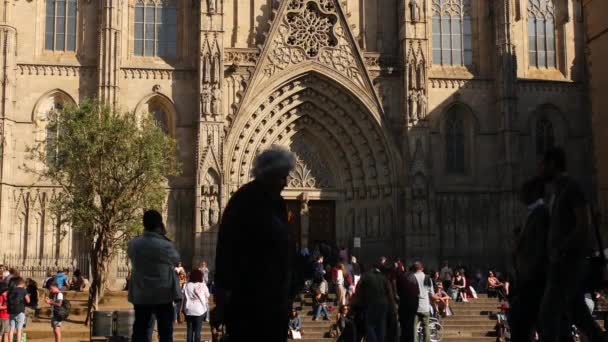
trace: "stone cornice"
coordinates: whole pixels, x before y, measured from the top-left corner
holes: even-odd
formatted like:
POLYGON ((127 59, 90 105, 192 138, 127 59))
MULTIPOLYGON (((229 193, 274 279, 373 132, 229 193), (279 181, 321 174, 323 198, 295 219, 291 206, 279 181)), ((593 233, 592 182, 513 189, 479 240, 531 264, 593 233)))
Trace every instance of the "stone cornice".
POLYGON ((492 80, 486 79, 478 79, 470 78, 472 79, 456 78, 429 78, 431 88, 436 89, 485 89, 489 88, 493 85, 492 80))
POLYGON ((156 68, 126 67, 122 67, 121 70, 124 79, 141 79, 164 80, 186 80, 193 79, 196 74, 196 70, 192 69, 172 69, 166 68, 164 69, 156 68))
POLYGON ((518 88, 518 91, 525 92, 545 92, 562 93, 582 90, 582 84, 576 82, 566 81, 545 80, 541 80, 519 79, 517 84, 518 88))
POLYGON ((94 66, 66 65, 33 64, 17 64, 19 75, 28 76, 47 76, 70 77, 91 77, 95 75, 97 68, 94 66))

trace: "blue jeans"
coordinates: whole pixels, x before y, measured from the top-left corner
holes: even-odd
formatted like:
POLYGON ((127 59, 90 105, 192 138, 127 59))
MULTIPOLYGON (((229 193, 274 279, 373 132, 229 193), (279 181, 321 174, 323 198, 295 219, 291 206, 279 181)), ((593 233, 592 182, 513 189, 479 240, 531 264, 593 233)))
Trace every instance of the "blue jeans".
POLYGON ((366 342, 385 342, 387 324, 388 312, 388 304, 368 304, 366 311, 366 342))
POLYGON ((169 304, 151 305, 134 305, 135 313, 135 321, 133 325, 133 334, 132 338, 133 342, 152 342, 149 338, 150 325, 153 321, 152 316, 154 316, 156 320, 158 329, 159 342, 173 342, 173 326, 174 310, 173 303, 167 303, 169 304))
POLYGON ((200 342, 201 338, 201 332, 203 324, 206 314, 199 316, 186 316, 187 330, 187 342, 200 342))
POLYGON ((322 313, 324 319, 328 319, 328 309, 326 305, 317 305, 314 311, 314 313, 313 317, 316 318, 318 318, 322 313))

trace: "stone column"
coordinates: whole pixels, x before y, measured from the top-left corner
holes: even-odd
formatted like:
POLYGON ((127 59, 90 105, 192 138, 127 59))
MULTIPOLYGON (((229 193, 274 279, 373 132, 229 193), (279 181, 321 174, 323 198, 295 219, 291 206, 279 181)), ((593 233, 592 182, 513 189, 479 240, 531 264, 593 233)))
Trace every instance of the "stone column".
POLYGON ((308 203, 309 201, 308 194, 304 191, 299 198, 301 205, 300 216, 301 234, 300 239, 301 245, 301 249, 308 248, 309 246, 310 221, 310 215, 308 203))
POLYGON ((9 169, 8 165, 13 158, 5 158, 7 151, 10 150, 5 147, 9 138, 5 133, 10 132, 11 121, 6 119, 13 119, 13 110, 14 90, 16 79, 16 57, 17 41, 16 39, 17 31, 13 23, 14 1, 4 0, 0 5, 0 48, 3 50, 0 58, 0 71, 1 75, 0 90, 0 239, 4 246, 9 246, 8 252, 11 248, 11 242, 6 243, 10 237, 10 211, 11 207, 7 202, 1 203, 9 197, 5 192, 7 191, 5 184, 7 180, 4 171, 9 169))
POLYGON ((223 31, 223 2, 218 0, 202 0, 197 3, 200 16, 199 27, 199 127, 197 146, 197 164, 196 207, 194 233, 194 246, 193 263, 197 264, 202 259, 206 260, 210 268, 214 268, 215 248, 218 228, 222 210, 226 203, 225 188, 222 175, 222 164, 225 114, 223 105, 224 97, 223 31))
POLYGON ((417 257, 433 257, 439 253, 438 239, 440 234, 434 223, 435 211, 432 174, 430 159, 430 129, 428 119, 428 68, 430 67, 429 42, 428 38, 431 33, 425 1, 421 0, 401 0, 401 44, 404 69, 402 101, 405 124, 402 135, 406 177, 407 181, 405 195, 405 240, 403 248, 411 255, 417 257))
POLYGON ((113 107, 118 105, 119 93, 120 89, 119 84, 119 78, 121 63, 121 43, 122 13, 121 5, 122 1, 118 0, 99 0, 100 23, 99 32, 99 45, 98 94, 99 100, 113 107))
MULTIPOLYGON (((496 44, 496 110, 499 115, 499 154, 497 166, 498 176, 498 187, 504 194, 501 206, 503 217, 499 234, 499 243, 496 247, 507 249, 511 234, 512 224, 517 213, 513 204, 518 185, 519 155, 518 150, 520 133, 517 128, 518 117, 517 102, 517 60, 516 51, 513 41, 513 24, 516 13, 513 2, 509 0, 494 1, 496 44)), ((510 264, 510 258, 505 258, 505 263, 510 264)))

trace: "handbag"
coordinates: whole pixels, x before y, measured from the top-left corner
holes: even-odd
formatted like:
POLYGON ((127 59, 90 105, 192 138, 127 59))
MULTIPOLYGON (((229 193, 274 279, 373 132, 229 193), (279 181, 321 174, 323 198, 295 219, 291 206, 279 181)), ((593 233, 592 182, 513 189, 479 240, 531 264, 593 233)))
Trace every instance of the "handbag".
POLYGON ((600 290, 608 288, 608 262, 607 262, 599 226, 600 213, 596 212, 591 218, 592 224, 594 228, 596 238, 599 250, 599 253, 588 258, 589 268, 588 278, 586 282, 588 292, 592 293, 600 290))

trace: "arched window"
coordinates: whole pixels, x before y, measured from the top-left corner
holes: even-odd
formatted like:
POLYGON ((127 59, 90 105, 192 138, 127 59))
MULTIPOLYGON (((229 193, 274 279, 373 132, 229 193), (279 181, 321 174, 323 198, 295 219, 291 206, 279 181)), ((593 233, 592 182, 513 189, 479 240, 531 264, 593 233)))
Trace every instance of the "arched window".
MULTIPOLYGON (((46 158, 50 163, 54 163, 58 161, 59 155, 59 150, 56 142, 59 136, 59 127, 55 126, 49 125, 47 120, 46 133, 45 143, 46 153, 46 158)), ((49 118, 53 115, 60 112, 63 108, 63 103, 56 99, 53 105, 48 114, 49 118)))
POLYGON ((447 114, 445 125, 446 143, 446 169, 449 174, 464 174, 466 170, 465 165, 465 127, 464 114, 460 108, 452 108, 447 114))
POLYGON ((536 123, 536 149, 537 155, 542 156, 545 152, 547 150, 555 145, 555 134, 553 125, 551 121, 545 117, 541 117, 536 123))
POLYGON ((537 68, 556 68, 556 51, 555 18, 555 7, 554 0, 528 0, 528 26, 529 66, 537 68))
POLYGON ((472 36, 471 13, 471 0, 433 0, 432 4, 433 18, 432 26, 433 36, 433 55, 432 60, 434 64, 451 65, 463 65, 467 66, 472 65, 472 36))
POLYGON ((172 57, 176 55, 177 25, 177 11, 175 7, 171 5, 167 5, 162 2, 149 0, 145 2, 140 1, 136 4, 135 9, 134 31, 135 35, 134 40, 134 54, 138 56, 149 56, 172 57))
POLYGON ((45 40, 45 49, 56 51, 76 51, 76 45, 77 0, 46 0, 45 40))
POLYGON ((151 114, 152 114, 158 125, 163 131, 164 133, 169 134, 169 126, 167 114, 161 106, 153 103, 152 103, 150 104, 149 105, 149 110, 151 114))

